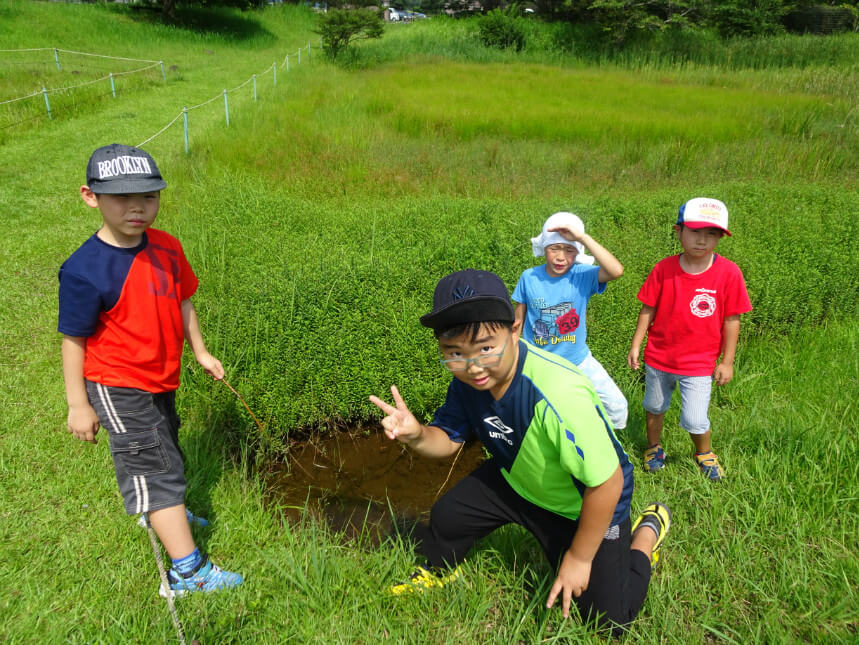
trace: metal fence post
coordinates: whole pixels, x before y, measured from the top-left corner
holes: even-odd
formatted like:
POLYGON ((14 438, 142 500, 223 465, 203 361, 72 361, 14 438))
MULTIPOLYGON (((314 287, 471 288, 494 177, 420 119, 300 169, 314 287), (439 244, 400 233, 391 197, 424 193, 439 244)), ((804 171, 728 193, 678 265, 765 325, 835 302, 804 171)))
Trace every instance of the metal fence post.
POLYGON ((286 71, 289 72, 289 56, 287 53, 286 58, 286 71))
POLYGON ((189 152, 189 142, 188 119, 188 112, 187 107, 183 107, 184 132, 184 136, 185 150, 186 156, 189 152))
POLYGON ((113 98, 116 98, 115 86, 114 79, 112 72, 109 75, 110 82, 112 94, 113 98))
POLYGON ((159 61, 162 77, 163 81, 166 82, 166 76, 164 68, 163 61, 159 61))
POLYGON ((225 111, 226 125, 229 126, 229 113, 228 98, 227 91, 228 90, 224 89, 223 94, 224 95, 225 111))
POLYGON ((48 97, 48 93, 45 87, 43 86, 42 90, 47 110, 49 117, 50 120, 52 120, 52 115, 49 101, 48 97))
POLYGON ((61 67, 58 56, 58 52, 57 48, 54 48, 54 52, 56 64, 58 71, 61 71, 61 67))
POLYGON ((299 49, 297 53, 298 54, 297 59, 298 57, 298 63, 300 66, 301 62, 301 49, 299 49))

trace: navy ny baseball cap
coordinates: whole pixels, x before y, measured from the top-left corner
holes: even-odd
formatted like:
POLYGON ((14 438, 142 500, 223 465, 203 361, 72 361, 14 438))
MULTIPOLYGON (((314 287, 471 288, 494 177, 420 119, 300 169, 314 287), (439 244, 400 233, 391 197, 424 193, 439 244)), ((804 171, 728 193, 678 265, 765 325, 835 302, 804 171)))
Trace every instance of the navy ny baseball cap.
POLYGON ((496 321, 514 322, 514 312, 506 286, 499 276, 491 272, 471 269, 467 269, 447 275, 440 280, 435 288, 432 311, 419 319, 423 326, 436 330, 441 330, 468 323, 496 321))
POLYGON ((166 184, 153 158, 146 152, 138 148, 115 143, 96 149, 92 154, 87 165, 86 184, 95 194, 122 194, 145 193, 159 191, 165 188, 166 184))

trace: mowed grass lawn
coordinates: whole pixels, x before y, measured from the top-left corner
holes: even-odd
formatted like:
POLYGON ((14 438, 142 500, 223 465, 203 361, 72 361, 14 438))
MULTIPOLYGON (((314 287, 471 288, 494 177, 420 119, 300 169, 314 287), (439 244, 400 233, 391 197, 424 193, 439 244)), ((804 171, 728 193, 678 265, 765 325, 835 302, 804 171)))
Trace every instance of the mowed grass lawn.
MULTIPOLYGON (((236 95, 227 129, 220 100, 191 114, 191 154, 185 157, 180 125, 147 145, 167 178, 158 225, 179 236, 202 283, 195 300, 208 344, 272 435, 264 438, 229 391, 205 378, 188 359, 180 395, 191 508, 214 521, 196 537, 222 566, 243 572, 248 582, 235 592, 183 599, 177 608, 188 637, 204 643, 601 642, 607 638, 542 607, 552 578, 533 539, 512 526, 483 541, 466 564, 464 584, 424 597, 392 599, 385 588, 410 573, 414 547, 406 540, 348 542, 313 520, 290 526, 267 500, 263 460, 283 452, 292 439, 374 417, 366 395, 384 393, 393 381, 424 418, 442 401, 446 377, 437 367, 432 339, 418 324, 439 275, 468 266, 493 269, 513 287, 520 272, 533 264, 528 241, 548 215, 563 208, 581 214, 593 235, 621 258, 627 273, 592 305, 590 344, 630 399, 631 423, 620 437, 636 465, 635 510, 657 498, 672 506, 675 522, 643 611, 624 642, 845 643, 856 639, 859 507, 857 311, 856 69, 835 64, 818 71, 824 87, 807 85, 807 70, 630 69, 533 63, 473 64, 412 56, 409 61, 345 71, 317 59, 279 75, 277 89, 260 81, 260 100, 236 95), (623 366, 637 311, 635 293, 654 262, 677 250, 669 229, 680 203, 702 193, 728 203, 734 235, 719 248, 744 269, 756 311, 745 317, 734 382, 716 392, 711 411, 715 446, 728 469, 728 481, 713 487, 697 474, 673 407, 666 422, 667 471, 651 478, 639 468, 644 443, 641 378, 623 366)), ((0 145, 0 201, 8 226, 0 244, 0 311, 3 419, 0 425, 0 633, 6 642, 166 642, 175 638, 146 534, 123 514, 105 438, 96 446, 77 443, 67 434, 56 322, 56 272, 60 264, 99 224, 77 195, 91 149, 116 140, 136 144, 159 130, 182 109, 234 87, 314 38, 310 12, 278 7, 252 13, 225 12, 230 30, 163 28, 101 6, 3 2, 0 49, 51 46, 168 61, 179 68, 164 83, 156 76, 115 99, 90 96, 73 110, 6 130, 0 145)), ((31 92, 34 71, 0 58, 5 96, 31 92)), ((82 76, 101 73, 78 62, 82 76)))

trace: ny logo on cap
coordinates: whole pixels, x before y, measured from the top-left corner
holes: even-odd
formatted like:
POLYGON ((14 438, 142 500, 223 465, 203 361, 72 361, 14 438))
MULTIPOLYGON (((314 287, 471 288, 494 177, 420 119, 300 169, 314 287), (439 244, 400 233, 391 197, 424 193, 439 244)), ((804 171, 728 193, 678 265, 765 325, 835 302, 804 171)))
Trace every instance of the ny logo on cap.
POLYGON ((463 287, 458 287, 452 292, 452 296, 454 300, 460 300, 475 295, 475 291, 468 284, 463 287))

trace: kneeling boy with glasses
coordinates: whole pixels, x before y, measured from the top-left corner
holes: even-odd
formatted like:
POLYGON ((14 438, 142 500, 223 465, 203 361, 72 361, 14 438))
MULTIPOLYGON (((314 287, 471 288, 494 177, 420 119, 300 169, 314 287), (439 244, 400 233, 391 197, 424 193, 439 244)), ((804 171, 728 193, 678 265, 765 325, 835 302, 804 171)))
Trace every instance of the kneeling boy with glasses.
POLYGON ((563 617, 568 616, 573 597, 584 619, 596 619, 619 630, 635 618, 645 598, 651 573, 670 523, 670 511, 661 503, 650 504, 631 527, 629 513, 633 487, 633 467, 617 439, 591 382, 569 361, 520 341, 521 321, 514 322, 514 311, 504 282, 493 273, 468 269, 442 277, 435 290, 432 311, 419 320, 434 331, 442 356, 442 364, 454 374, 445 399, 430 425, 421 425, 409 410, 395 385, 391 387, 393 406, 372 395, 369 399, 387 415, 381 421, 387 438, 400 441, 422 456, 442 458, 454 455, 465 441, 480 440, 492 456, 435 503, 421 551, 428 561, 407 582, 391 588, 395 594, 447 585, 462 576, 458 565, 476 540, 511 522, 523 526, 537 538, 557 576, 546 601, 547 608, 561 595, 563 617))

